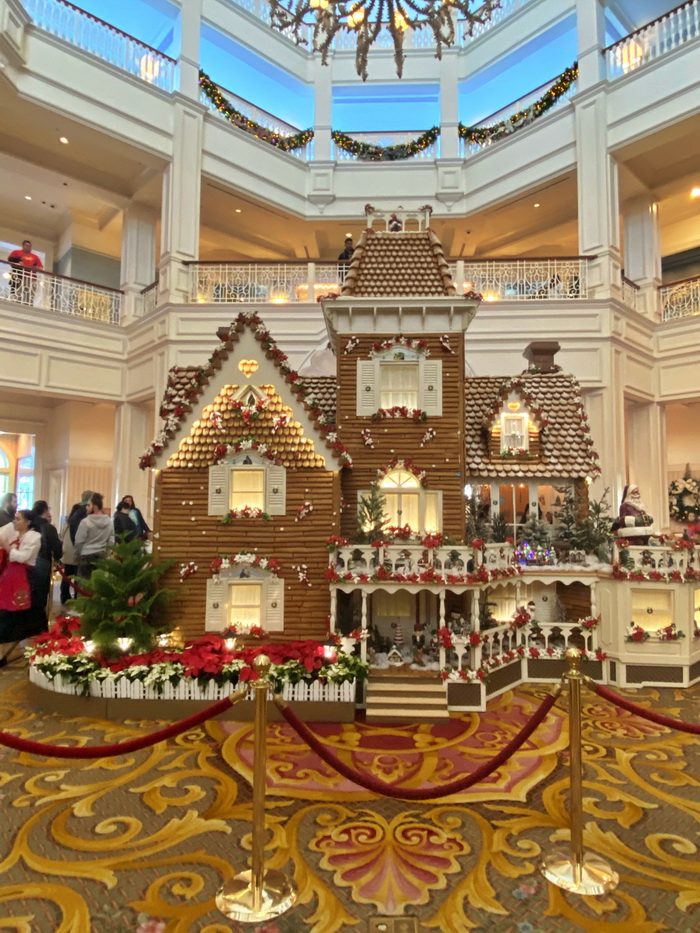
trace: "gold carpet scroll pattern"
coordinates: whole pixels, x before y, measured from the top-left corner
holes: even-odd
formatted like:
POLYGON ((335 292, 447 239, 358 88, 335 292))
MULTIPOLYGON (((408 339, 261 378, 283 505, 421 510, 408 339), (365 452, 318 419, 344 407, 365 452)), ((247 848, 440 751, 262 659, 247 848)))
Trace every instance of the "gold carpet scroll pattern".
MULTIPOLYGON (((268 798, 267 856, 271 865, 293 874, 301 892, 297 908, 265 927, 265 933, 344 933, 366 929, 370 915, 417 915, 422 929, 459 933, 484 928, 491 933, 560 933, 564 930, 598 933, 684 933, 700 926, 700 860, 697 845, 700 816, 700 740, 647 722, 590 697, 584 707, 586 846, 610 859, 621 874, 621 886, 608 898, 575 898, 545 884, 535 870, 541 854, 567 839, 568 766, 563 700, 537 745, 537 732, 517 771, 501 770, 486 796, 409 805, 399 800, 378 799, 328 774, 318 761, 311 761, 281 725, 270 728, 270 782, 277 785, 268 798)), ((144 752, 93 762, 69 762, 39 758, 0 748, 0 787, 4 819, 0 829, 0 929, 48 933, 224 933, 232 928, 217 912, 213 900, 221 881, 246 863, 250 855, 251 797, 249 781, 248 726, 216 722, 144 752)), ((413 786, 446 782, 459 773, 456 757, 468 753, 467 771, 492 755, 517 729, 545 691, 529 685, 495 700, 487 716, 468 716, 449 728, 349 725, 328 727, 323 737, 335 750, 386 780, 402 772, 413 786), (424 761, 417 767, 413 758, 419 750, 424 761)), ((0 674, 0 714, 4 728, 31 739, 83 745, 117 741, 156 729, 155 723, 112 723, 84 718, 67 720, 35 709, 27 698, 22 678, 7 670, 0 674)), ((646 690, 629 696, 665 714, 695 722, 699 688, 688 691, 646 690)))

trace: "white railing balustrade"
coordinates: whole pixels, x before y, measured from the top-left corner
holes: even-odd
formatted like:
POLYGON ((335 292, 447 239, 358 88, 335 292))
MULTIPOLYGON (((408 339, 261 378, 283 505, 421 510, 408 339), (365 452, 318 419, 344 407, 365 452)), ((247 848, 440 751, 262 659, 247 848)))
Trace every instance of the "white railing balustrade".
POLYGON ((37 27, 165 91, 172 92, 175 86, 176 61, 168 56, 65 0, 22 0, 23 4, 37 27))
POLYGON ((158 282, 157 280, 149 286, 141 291, 141 315, 144 316, 156 311, 158 292, 158 282))
POLYGON ((451 271, 459 293, 461 285, 465 291, 473 290, 482 294, 485 301, 538 299, 559 300, 584 299, 588 297, 588 259, 581 257, 576 258, 491 260, 468 262, 459 261, 451 264, 451 271))
MULTIPOLYGON (((424 130, 415 130, 413 131, 369 131, 347 132, 353 140, 375 146, 385 147, 409 143, 423 134, 424 130)), ((437 140, 415 154, 411 159, 433 160, 440 157, 440 137, 437 140)), ((332 142, 331 158, 341 160, 349 160, 364 161, 341 148, 332 142)))
POLYGON ((475 24, 470 35, 466 35, 466 22, 463 20, 458 20, 458 27, 461 47, 465 47, 489 31, 511 15, 531 2, 531 0, 500 0, 500 4, 492 13, 490 18, 483 24, 475 24))
POLYGON ((672 283, 659 289, 662 311, 662 320, 667 321, 700 314, 700 276, 699 276, 672 283))
POLYGON ((407 542, 376 547, 369 545, 351 544, 337 549, 329 554, 329 566, 333 568, 340 574, 351 573, 356 576, 376 574, 381 568, 389 574, 405 576, 424 573, 428 569, 447 576, 465 576, 476 571, 482 562, 481 552, 469 546, 447 545, 436 548, 426 548, 420 543, 411 543, 407 542))
POLYGON ((608 76, 611 80, 618 78, 652 61, 660 58, 688 42, 700 36, 700 0, 690 0, 653 21, 604 50, 606 55, 608 76))
POLYGON ((623 303, 632 309, 637 310, 637 298, 639 290, 639 286, 635 283, 628 279, 623 274, 622 279, 622 293, 623 303))
POLYGON ((514 545, 509 543, 489 543, 484 545, 483 552, 483 562, 487 570, 501 570, 512 566, 514 559, 514 545))
POLYGON ((678 548, 666 545, 631 545, 627 547, 621 547, 616 543, 614 547, 613 561, 622 563, 624 569, 635 572, 648 574, 653 571, 658 571, 665 574, 675 572, 683 573, 691 567, 697 568, 696 553, 696 548, 678 548))
POLYGON ((321 296, 329 294, 339 294, 347 267, 345 263, 247 263, 243 262, 211 263, 190 263, 190 292, 192 301, 203 303, 313 303, 321 296))
POLYGON ((66 314, 104 323, 118 325, 120 321, 122 295, 120 291, 99 286, 78 280, 41 271, 17 269, 5 261, 0 261, 0 299, 16 302, 22 305, 62 314, 66 314))

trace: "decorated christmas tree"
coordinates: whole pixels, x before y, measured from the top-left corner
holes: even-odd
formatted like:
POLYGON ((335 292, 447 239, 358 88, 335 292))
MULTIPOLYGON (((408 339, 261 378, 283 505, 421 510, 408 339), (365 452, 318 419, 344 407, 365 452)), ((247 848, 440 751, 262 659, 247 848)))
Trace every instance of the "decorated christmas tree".
POLYGON ((388 516, 385 511, 385 498, 379 484, 376 480, 371 485, 367 494, 361 496, 357 511, 357 543, 370 543, 380 537, 383 529, 389 520, 388 516))
POLYGON ((158 586, 160 578, 171 567, 173 562, 153 562, 151 555, 145 553, 140 539, 135 538, 130 541, 119 541, 109 557, 98 561, 89 579, 77 578, 79 587, 89 593, 71 601, 71 606, 81 617, 80 633, 82 637, 93 641, 98 652, 108 655, 116 653, 120 646, 117 639, 129 639, 128 645, 122 644, 121 648, 135 653, 152 649, 162 627, 158 619, 159 610, 175 593, 158 586))
POLYGON ((518 539, 519 543, 526 542, 533 547, 547 547, 550 542, 550 527, 546 522, 539 518, 536 513, 529 515, 527 522, 518 528, 518 539))

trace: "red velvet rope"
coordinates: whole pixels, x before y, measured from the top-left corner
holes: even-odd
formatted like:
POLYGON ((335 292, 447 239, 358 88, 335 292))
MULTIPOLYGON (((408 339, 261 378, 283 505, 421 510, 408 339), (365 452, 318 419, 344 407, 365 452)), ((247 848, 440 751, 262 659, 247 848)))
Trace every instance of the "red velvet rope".
POLYGON ((154 733, 110 745, 83 747, 59 746, 26 740, 8 733, 0 732, 0 744, 21 752, 50 757, 72 759, 92 759, 117 756, 137 751, 183 733, 226 711, 246 693, 247 689, 236 692, 220 700, 201 711, 154 733))
POLYGON ((77 593, 83 596, 91 597, 92 593, 81 588, 77 583, 75 579, 66 574, 62 566, 56 563, 55 568, 64 580, 70 583, 77 593))
POLYGON ((498 754, 466 776, 439 787, 423 788, 402 788, 392 784, 387 784, 371 776, 363 774, 346 764, 315 735, 299 718, 290 707, 285 706, 276 698, 277 704, 286 720, 298 734, 320 758, 344 777, 363 788, 379 795, 398 799, 420 801, 437 799, 463 792, 488 776, 499 768, 519 749, 546 717, 554 704, 560 692, 558 687, 546 697, 528 722, 519 732, 498 754))
POLYGON ((667 728, 693 734, 700 735, 700 724, 691 724, 662 715, 640 706, 620 696, 605 686, 591 682, 589 687, 603 699, 633 714, 667 728))

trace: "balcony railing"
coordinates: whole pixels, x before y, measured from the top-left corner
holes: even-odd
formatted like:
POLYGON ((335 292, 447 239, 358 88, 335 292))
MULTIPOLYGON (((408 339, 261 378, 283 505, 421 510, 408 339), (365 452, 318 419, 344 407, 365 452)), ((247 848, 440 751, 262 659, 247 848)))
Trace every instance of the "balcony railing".
POLYGON ((0 261, 0 299, 9 300, 29 307, 119 326, 122 298, 122 292, 63 276, 40 271, 17 269, 5 261, 0 261))
MULTIPOLYGON (((478 569, 483 560, 481 551, 468 546, 446 546, 428 549, 419 543, 413 544, 407 542, 378 547, 358 544, 341 547, 329 555, 329 565, 342 575, 348 573, 356 577, 375 574, 381 569, 391 575, 406 576, 420 574, 430 569, 437 573, 458 577, 464 577, 478 569)), ((500 569, 512 562, 512 547, 502 558, 502 563, 494 564, 488 569, 500 569)))
POLYGON ((639 290, 639 286, 623 275, 622 278, 622 294, 623 302, 630 308, 637 310, 637 298, 639 290))
POLYGON ((157 305, 158 289, 158 279, 141 291, 141 313, 143 317, 155 311, 157 305))
POLYGON ((662 57, 682 45, 700 36, 700 0, 689 0, 614 44, 605 49, 609 79, 616 79, 652 61, 662 57))
POLYGON ((486 301, 509 300, 567 300, 588 298, 588 259, 583 257, 540 259, 498 259, 468 262, 460 261, 451 264, 451 270, 458 289, 462 282, 465 291, 474 290, 481 293, 486 301))
MULTIPOLYGON (((384 147, 409 143, 422 135, 425 130, 410 130, 408 131, 353 131, 348 133, 355 141, 372 145, 384 147)), ((440 141, 439 136, 437 140, 412 156, 411 161, 415 159, 422 160, 432 160, 440 157, 440 141)), ((357 157, 332 143, 331 158, 335 158, 341 161, 350 160, 357 160, 357 157)))
POLYGON ((168 56, 65 0, 22 0, 23 4, 37 27, 167 92, 173 92, 175 84, 176 61, 168 56))
POLYGON ((614 561, 619 562, 622 550, 626 559, 625 569, 635 572, 647 574, 651 572, 669 573, 676 572, 685 573, 689 568, 697 569, 697 548, 677 548, 665 545, 648 546, 634 545, 626 546, 621 548, 615 543, 614 554, 614 561))
POLYGON ((689 316, 700 315, 700 276, 677 281, 659 289, 662 310, 662 320, 667 321, 689 316))

